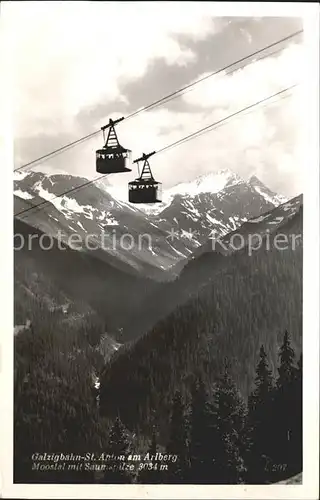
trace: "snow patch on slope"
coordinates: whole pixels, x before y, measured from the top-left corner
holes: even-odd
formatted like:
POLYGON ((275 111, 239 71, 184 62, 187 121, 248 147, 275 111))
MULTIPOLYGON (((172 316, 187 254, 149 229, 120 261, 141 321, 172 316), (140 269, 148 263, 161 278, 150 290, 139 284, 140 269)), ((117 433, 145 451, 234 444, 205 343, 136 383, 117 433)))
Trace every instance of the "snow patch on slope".
MULTIPOLYGON (((68 198, 67 196, 55 197, 50 193, 42 187, 41 183, 37 183, 34 187, 42 198, 47 201, 53 204, 57 210, 63 213, 66 218, 70 219, 72 215, 77 214, 82 214, 86 218, 92 220, 94 219, 94 213, 99 213, 99 210, 95 208, 90 205, 81 205, 73 198, 68 198)), ((103 210, 97 218, 102 221, 107 225, 119 225, 117 220, 108 213, 108 214, 103 210)))
POLYGON ((286 203, 282 206, 282 208, 284 211, 288 211, 292 209, 292 207, 293 209, 295 204, 290 202, 286 203))
POLYGON ((168 242, 169 245, 176 254, 180 256, 179 257, 185 258, 186 256, 182 253, 176 249, 171 245, 169 241, 168 242))
POLYGON ((259 223, 261 222, 270 216, 270 214, 266 215, 257 217, 259 218, 250 219, 248 222, 251 223, 259 223))
POLYGON ((29 329, 31 325, 31 322, 28 318, 25 325, 15 325, 14 328, 14 335, 16 335, 24 331, 29 329))
POLYGON ((259 178, 254 175, 253 174, 248 181, 249 185, 260 195, 268 202, 272 204, 276 207, 288 201, 289 200, 282 195, 279 195, 273 192, 261 182, 259 178))
POLYGON ((265 190, 257 186, 254 186, 254 189, 267 201, 271 203, 277 207, 278 206, 283 203, 287 201, 287 199, 281 195, 270 196, 269 194, 265 192, 265 190))
POLYGON ((217 224, 221 226, 225 229, 225 225, 222 222, 215 218, 211 216, 207 213, 206 216, 207 220, 211 223, 213 224, 217 224))
MULTIPOLYGON (((194 197, 203 193, 210 193, 215 194, 227 187, 244 183, 240 176, 227 169, 198 176, 194 181, 180 183, 164 191, 163 196, 163 201, 156 206, 140 205, 138 209, 149 215, 156 215, 160 213, 171 204, 175 196, 194 197)), ((194 215, 197 216, 199 215, 194 210, 194 215)))
POLYGON ((30 193, 22 191, 22 190, 19 189, 14 191, 14 195, 18 196, 19 198, 26 199, 32 199, 34 198, 30 193))
POLYGON ((197 178, 192 182, 181 183, 168 190, 166 194, 171 197, 177 195, 185 195, 194 196, 203 193, 217 193, 223 189, 230 186, 238 184, 244 181, 236 174, 227 169, 226 170, 222 170, 208 174, 203 175, 197 178))
POLYGON ((13 174, 13 180, 16 181, 20 181, 22 180, 30 174, 30 172, 28 171, 23 172, 21 171, 15 171, 13 174))
POLYGON ((278 217, 277 217, 272 221, 267 222, 270 224, 280 224, 284 219, 284 217, 280 216, 278 217))

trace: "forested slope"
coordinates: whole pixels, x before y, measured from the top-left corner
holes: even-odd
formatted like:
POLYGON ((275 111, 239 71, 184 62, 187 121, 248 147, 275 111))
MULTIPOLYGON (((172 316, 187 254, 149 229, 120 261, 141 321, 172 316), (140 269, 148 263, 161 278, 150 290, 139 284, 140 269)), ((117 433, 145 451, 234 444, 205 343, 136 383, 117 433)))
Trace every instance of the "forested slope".
MULTIPOLYGON (((161 321, 147 334, 135 342, 133 346, 117 356, 105 370, 101 380, 101 395, 107 414, 114 415, 119 413, 125 424, 131 427, 150 420, 153 410, 164 423, 168 414, 168 405, 174 391, 179 388, 184 393, 189 387, 189 381, 194 373, 201 372, 207 381, 213 382, 221 371, 226 356, 230 361, 234 378, 243 395, 247 396, 252 387, 254 372, 260 345, 264 344, 273 372, 277 362, 277 351, 285 329, 290 331, 294 348, 300 353, 302 337, 302 244, 301 239, 294 248, 290 245, 285 251, 272 247, 269 251, 266 246, 249 256, 245 249, 226 257, 229 263, 214 275, 212 282, 204 286, 198 294, 161 321)), ((302 233, 302 210, 281 229, 282 234, 288 235, 302 233)), ((200 257, 211 259, 209 254, 200 257)))

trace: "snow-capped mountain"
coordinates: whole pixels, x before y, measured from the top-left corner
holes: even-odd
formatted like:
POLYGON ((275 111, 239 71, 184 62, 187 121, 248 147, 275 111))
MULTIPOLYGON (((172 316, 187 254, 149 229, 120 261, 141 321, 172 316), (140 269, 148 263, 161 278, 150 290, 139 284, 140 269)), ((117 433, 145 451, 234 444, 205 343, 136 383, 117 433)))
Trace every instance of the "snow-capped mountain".
POLYGON ((193 196, 208 192, 215 193, 219 192, 227 187, 238 184, 244 181, 236 174, 227 169, 225 170, 221 170, 207 174, 202 175, 198 177, 193 181, 188 183, 182 183, 175 186, 167 192, 172 196, 176 195, 176 194, 193 196))
POLYGON ((75 189, 89 181, 83 178, 67 175, 53 175, 36 172, 30 172, 21 176, 16 175, 14 183, 15 207, 14 214, 29 224, 69 244, 72 237, 72 247, 79 249, 101 249, 99 256, 112 262, 117 267, 152 276, 157 275, 187 255, 191 253, 192 245, 179 238, 172 242, 167 238, 171 227, 170 223, 164 224, 160 228, 140 211, 133 206, 112 197, 109 193, 93 184, 88 185, 85 189, 75 189), (30 209, 35 205, 41 205, 37 208, 30 209), (66 192, 64 196, 59 196, 62 192, 66 192), (26 213, 19 213, 30 208, 26 213))
POLYGON ((219 170, 219 171, 199 176, 195 180, 188 182, 180 183, 164 191, 163 196, 163 202, 154 206, 140 205, 141 210, 149 214, 155 215, 160 213, 171 204, 176 196, 183 196, 194 197, 203 193, 216 193, 231 185, 243 182, 239 176, 229 170, 219 170))
MULTIPOLYGON (((279 205, 281 197, 271 191, 253 176, 248 182, 229 170, 221 170, 197 178, 193 181, 179 184, 165 191, 162 203, 151 209, 141 206, 136 206, 115 198, 112 194, 112 189, 104 182, 90 184, 80 190, 76 188, 87 183, 87 179, 66 174, 48 174, 32 171, 14 174, 15 214, 40 203, 39 207, 17 216, 28 223, 51 235, 60 237, 65 243, 73 235, 73 245, 77 234, 82 242, 87 241, 86 248, 94 247, 102 250, 99 257, 110 260, 117 266, 128 268, 136 272, 154 276, 174 266, 177 262, 187 258, 214 233, 222 236, 234 230, 247 220, 260 215, 279 205)), ((83 249, 84 245, 80 244, 77 239, 78 249, 83 249)))
POLYGON ((277 206, 284 203, 289 200, 281 194, 277 194, 272 191, 267 187, 254 175, 252 176, 251 176, 249 180, 249 184, 260 194, 264 197, 266 201, 268 201, 276 206, 277 206))
MULTIPOLYGON (((183 196, 194 197, 203 193, 217 193, 228 187, 236 185, 243 184, 244 180, 237 174, 227 169, 198 176, 194 181, 180 183, 166 190, 163 194, 163 199, 162 203, 154 205, 140 205, 140 209, 146 213, 154 215, 161 213, 166 208, 170 205, 176 196, 183 196)), ((284 197, 273 192, 267 187, 255 176, 251 176, 247 183, 258 192, 265 200, 276 206, 288 200, 284 197)))
POLYGON ((170 221, 175 231, 179 228, 183 238, 187 239, 190 233, 194 234, 192 241, 195 248, 200 246, 213 234, 224 235, 234 230, 247 220, 274 208, 281 203, 282 199, 272 192, 257 179, 254 183, 252 179, 247 182, 237 175, 229 170, 221 170, 217 172, 199 177, 192 182, 180 184, 169 190, 164 197, 164 209, 158 214, 153 216, 160 228, 163 222, 170 221))
MULTIPOLYGON (((233 231, 215 241, 210 239, 204 244, 197 248, 189 258, 177 263, 171 271, 171 275, 176 277, 172 282, 155 289, 150 296, 147 309, 150 314, 149 318, 142 318, 139 327, 144 331, 151 331, 156 321, 160 321, 169 316, 175 308, 185 303, 209 282, 214 280, 218 273, 224 269, 230 269, 230 276, 235 277, 238 272, 243 274, 243 269, 236 270, 237 255, 242 254, 244 260, 254 261, 254 257, 261 252, 263 256, 260 262, 261 267, 269 255, 271 260, 276 254, 284 259, 293 250, 301 248, 303 241, 302 227, 303 211, 303 197, 300 195, 260 216, 252 218, 233 231), (276 249, 286 250, 280 252, 276 249)), ((288 266, 288 274, 297 272, 288 266)), ((134 325, 130 333, 137 335, 134 325)), ((253 267, 253 272, 261 272, 253 267)))
MULTIPOLYGON (((202 253, 208 252, 215 248, 219 253, 228 254, 235 252, 232 237, 236 233, 242 237, 244 245, 248 244, 250 234, 252 249, 256 246, 258 247, 258 240, 254 242, 254 236, 258 234, 261 237, 265 235, 274 233, 279 230, 284 225, 288 226, 291 220, 302 210, 303 204, 303 195, 300 195, 292 199, 257 217, 251 218, 242 224, 241 228, 238 229, 229 233, 222 238, 223 246, 217 243, 213 246, 212 239, 196 251, 191 258, 191 260, 202 253)), ((291 235, 294 240, 293 245, 298 245, 301 241, 301 234, 291 235)))

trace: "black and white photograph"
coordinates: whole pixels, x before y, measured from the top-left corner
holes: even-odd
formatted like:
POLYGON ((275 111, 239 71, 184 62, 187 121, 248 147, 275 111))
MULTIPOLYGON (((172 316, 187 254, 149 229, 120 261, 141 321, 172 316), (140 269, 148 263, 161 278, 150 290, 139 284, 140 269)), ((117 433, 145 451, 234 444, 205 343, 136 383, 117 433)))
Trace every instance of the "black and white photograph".
POLYGON ((1 352, 1 412, 4 416, 1 467, 3 498, 61 498, 127 498, 318 498, 319 436, 319 165, 316 161, 319 78, 310 76, 320 67, 312 48, 319 11, 314 3, 282 4, 281 14, 257 4, 230 3, 228 10, 219 2, 2 1, 0 6, 1 60, 1 148, 9 146, 1 161, 6 181, 1 217, 8 219, 8 259, 2 254, 1 300, 5 316, 1 352))

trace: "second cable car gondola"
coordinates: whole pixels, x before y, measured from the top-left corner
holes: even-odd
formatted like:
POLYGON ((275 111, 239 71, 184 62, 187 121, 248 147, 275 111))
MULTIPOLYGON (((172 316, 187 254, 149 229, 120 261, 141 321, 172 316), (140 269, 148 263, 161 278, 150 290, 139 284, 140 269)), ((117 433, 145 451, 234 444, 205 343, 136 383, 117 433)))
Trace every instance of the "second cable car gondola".
POLYGON ((96 171, 103 174, 114 173, 129 172, 132 170, 128 167, 130 160, 131 150, 127 149, 120 145, 115 129, 115 124, 123 120, 125 118, 121 118, 114 121, 110 119, 109 124, 101 128, 105 137, 105 129, 109 128, 107 139, 103 148, 96 151, 96 171))
POLYGON ((133 181, 129 182, 128 186, 129 190, 129 202, 132 203, 148 204, 155 203, 161 203, 161 189, 162 185, 154 179, 148 160, 155 152, 153 152, 147 155, 143 154, 142 157, 134 161, 133 163, 139 163, 140 161, 144 161, 141 173, 139 178, 138 178, 133 181))

